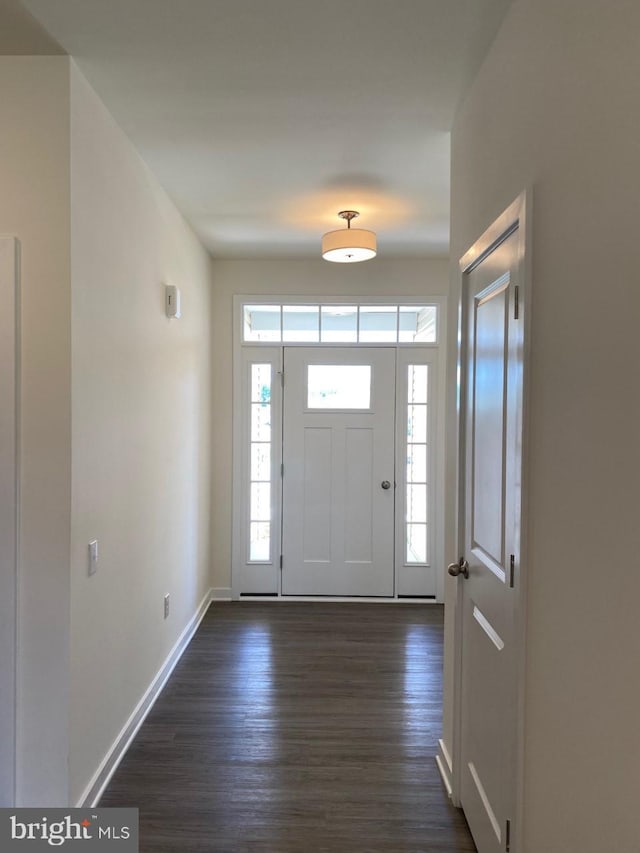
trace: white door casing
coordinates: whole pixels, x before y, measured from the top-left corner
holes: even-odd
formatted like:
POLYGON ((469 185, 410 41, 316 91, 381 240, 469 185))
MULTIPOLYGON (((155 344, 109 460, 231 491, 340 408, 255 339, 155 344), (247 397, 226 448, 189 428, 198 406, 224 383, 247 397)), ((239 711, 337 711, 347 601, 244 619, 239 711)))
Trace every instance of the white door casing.
MULTIPOLYGON (((231 598, 283 596, 281 562, 287 563, 287 544, 281 541, 283 519, 281 462, 286 454, 282 441, 284 400, 292 384, 283 371, 284 349, 308 348, 326 353, 339 348, 352 354, 367 348, 395 353, 395 466, 397 486, 395 493, 395 530, 389 541, 395 540, 393 592, 386 599, 418 598, 444 600, 443 506, 444 478, 444 407, 439 404, 444 381, 444 360, 439 358, 439 350, 444 342, 444 298, 430 298, 425 334, 433 336, 420 342, 411 341, 409 327, 417 318, 407 306, 420 304, 411 298, 385 300, 359 305, 361 300, 343 297, 338 301, 357 314, 358 341, 346 343, 325 339, 325 309, 320 310, 322 340, 308 343, 310 332, 307 322, 324 300, 310 298, 234 296, 233 419, 233 517, 231 598), (387 306, 399 303, 396 331, 399 341, 391 342, 387 326, 375 327, 383 336, 370 342, 360 342, 360 334, 372 336, 372 318, 387 323, 390 308, 376 309, 375 304, 387 306), (256 430, 253 417, 257 412, 264 427, 267 410, 269 418, 271 470, 269 490, 264 483, 266 467, 263 428, 256 430), (271 376, 270 402, 255 399, 252 375, 257 370, 264 377, 271 376), (256 548, 256 531, 270 529, 270 548, 262 534, 256 548), (271 508, 266 522, 269 491, 271 508), (302 325, 291 326, 292 319, 302 325)), ((349 312, 337 311, 334 299, 330 312, 342 322, 349 312)), ((366 598, 366 593, 358 591, 351 594, 366 598)))
POLYGON ((522 785, 522 754, 521 719, 524 670, 524 593, 522 517, 525 282, 525 201, 522 197, 499 219, 461 261, 463 280, 461 331, 460 496, 458 526, 461 558, 468 564, 468 579, 459 573, 456 614, 458 730, 454 750, 454 794, 463 807, 479 853, 518 850, 522 785))
MULTIPOLYGON (((442 572, 441 515, 441 503, 436 496, 443 494, 443 454, 439 451, 442 426, 439 421, 438 393, 439 383, 438 352, 432 348, 398 348, 397 353, 396 396, 396 595, 400 598, 442 598, 440 588, 444 581, 442 572), (412 516, 412 502, 410 498, 413 482, 425 482, 427 512, 424 518, 426 531, 424 555, 412 554, 409 560, 409 533, 412 516), (424 422, 422 417, 414 417, 419 412, 425 413, 424 422), (423 387, 415 388, 416 378, 423 387)), ((413 486, 413 491, 419 491, 421 486, 413 486)))
POLYGON ((234 598, 247 591, 254 595, 275 595, 279 590, 280 577, 279 558, 281 551, 281 478, 280 473, 282 445, 282 347, 245 347, 234 363, 234 383, 237 391, 234 397, 234 423, 236 427, 233 446, 235 479, 234 488, 233 537, 233 588, 234 598), (253 398, 252 388, 254 371, 267 368, 269 380, 269 395, 270 493, 270 537, 268 553, 253 560, 250 552, 251 504, 250 484, 252 476, 252 438, 263 438, 260 433, 255 433, 257 422, 265 418, 255 418, 254 409, 265 409, 253 398))
POLYGON ((282 588, 283 595, 394 596, 395 405, 395 350, 380 348, 287 348, 284 359, 286 382, 284 410, 283 551, 282 588), (314 377, 322 378, 328 369, 343 378, 349 375, 349 397, 333 401, 314 396, 314 377))
POLYGON ((0 808, 15 805, 16 677, 16 655, 18 500, 19 324, 18 242, 12 237, 0 237, 0 376, 0 647, 2 651, 0 655, 0 808))

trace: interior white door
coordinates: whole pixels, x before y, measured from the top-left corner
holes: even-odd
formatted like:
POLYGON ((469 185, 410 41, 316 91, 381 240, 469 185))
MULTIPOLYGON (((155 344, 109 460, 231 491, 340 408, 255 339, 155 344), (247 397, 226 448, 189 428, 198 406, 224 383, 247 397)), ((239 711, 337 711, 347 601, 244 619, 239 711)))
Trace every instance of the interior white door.
POLYGON ((450 565, 450 574, 458 573, 462 613, 461 714, 461 801, 479 853, 492 853, 509 850, 514 810, 516 774, 514 745, 517 720, 517 678, 515 652, 518 570, 520 550, 520 504, 522 405, 522 319, 517 278, 520 234, 515 230, 466 274, 464 341, 466 347, 464 419, 462 424, 464 455, 463 561, 460 566, 450 565))
POLYGON ((0 362, 0 647, 2 651, 0 655, 0 807, 11 807, 15 802, 15 710, 17 539, 17 456, 18 438, 17 427, 18 371, 18 316, 17 241, 12 238, 0 238, 0 362))
POLYGON ((284 355, 285 390, 284 397, 283 558, 282 595, 394 596, 394 498, 395 350, 380 348, 288 348, 284 355))

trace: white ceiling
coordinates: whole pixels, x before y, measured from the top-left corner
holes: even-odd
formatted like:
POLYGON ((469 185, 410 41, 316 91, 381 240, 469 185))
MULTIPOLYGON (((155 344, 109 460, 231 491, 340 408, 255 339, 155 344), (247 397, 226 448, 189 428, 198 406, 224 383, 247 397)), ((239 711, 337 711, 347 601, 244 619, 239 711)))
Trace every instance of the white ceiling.
POLYGON ((449 215, 449 134, 455 110, 480 63, 511 0, 181 0, 23 0, 25 6, 77 63, 193 227, 216 257, 318 256, 322 232, 344 225, 336 213, 347 207, 362 211, 356 225, 378 231, 379 256, 444 254, 447 250, 449 215))

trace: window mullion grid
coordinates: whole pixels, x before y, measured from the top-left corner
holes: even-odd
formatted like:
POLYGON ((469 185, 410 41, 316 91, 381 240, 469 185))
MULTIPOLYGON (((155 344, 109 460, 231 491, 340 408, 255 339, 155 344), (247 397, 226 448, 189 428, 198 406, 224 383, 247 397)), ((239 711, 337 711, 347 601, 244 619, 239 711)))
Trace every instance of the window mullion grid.
MULTIPOLYGON (((405 563, 415 565, 428 565, 428 478, 427 474, 428 444, 427 418, 428 414, 428 390, 424 397, 424 403, 417 384, 419 374, 416 369, 423 365, 408 365, 407 372, 407 429, 406 452, 407 460, 411 459, 411 466, 407 466, 405 482, 405 563), (414 501, 417 491, 416 486, 422 487, 424 508, 420 518, 416 518, 414 501), (422 471, 417 472, 415 462, 415 448, 424 448, 424 457, 421 461, 422 471), (418 422, 424 425, 424 435, 415 435, 418 422), (420 541, 416 542, 414 536, 420 530, 420 541), (416 413, 420 413, 419 419, 416 413)), ((426 389, 428 389, 428 367, 424 364, 425 370, 426 389)))
POLYGON ((271 393, 273 382, 273 369, 271 363, 258 364, 254 363, 251 367, 249 396, 250 400, 250 417, 248 483, 249 487, 248 502, 248 518, 249 522, 248 539, 248 562, 270 563, 272 559, 271 552, 271 496, 273 485, 273 469, 271 423, 272 408, 271 393), (253 449, 263 447, 269 448, 266 463, 267 478, 258 468, 260 461, 260 450, 253 449), (262 380, 259 375, 264 371, 268 373, 268 384, 258 385, 262 380), (256 399, 255 386, 259 385, 256 399))

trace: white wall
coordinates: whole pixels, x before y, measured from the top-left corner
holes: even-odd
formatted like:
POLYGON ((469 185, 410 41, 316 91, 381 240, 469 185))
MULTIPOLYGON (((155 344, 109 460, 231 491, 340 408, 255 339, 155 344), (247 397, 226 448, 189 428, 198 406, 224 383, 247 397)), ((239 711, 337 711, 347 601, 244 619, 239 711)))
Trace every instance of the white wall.
POLYGON ((447 258, 400 260, 377 258, 371 261, 355 265, 331 264, 319 258, 311 261, 295 260, 214 261, 213 334, 213 433, 215 437, 213 452, 212 530, 212 584, 214 588, 230 589, 231 585, 232 463, 232 311, 234 295, 295 295, 322 298, 341 295, 361 299, 387 296, 392 299, 404 297, 426 298, 430 295, 446 295, 449 287, 447 258))
POLYGON ((76 68, 71 63, 72 414, 71 641, 71 729, 70 774, 71 802, 76 801, 209 587, 211 364, 211 259, 76 68), (182 296, 182 319, 168 320, 164 311, 164 283, 179 285, 182 296), (87 543, 96 537, 99 543, 99 570, 93 577, 87 575, 87 543), (171 615, 163 620, 163 594, 171 594, 171 615))
POLYGON ((18 237, 22 246, 22 376, 20 537, 19 544, 19 633, 20 665, 18 673, 18 803, 64 805, 67 801, 69 650, 69 551, 71 466, 70 381, 69 137, 68 59, 61 57, 0 57, 0 102, 2 109, 0 148, 0 233, 18 237))
MULTIPOLYGON (((640 788, 640 737, 638 733, 640 636, 636 611, 640 591, 638 513, 640 395, 638 391, 638 321, 640 317, 637 234, 640 217, 640 115, 638 108, 640 5, 629 0, 604 3, 598 0, 516 0, 457 117, 453 133, 452 258, 454 262, 526 185, 533 185, 533 323, 530 407, 530 533, 524 849, 528 853, 617 850, 627 853, 638 849, 637 795, 640 788)), ((445 737, 451 739, 451 660, 446 661, 445 737)))

